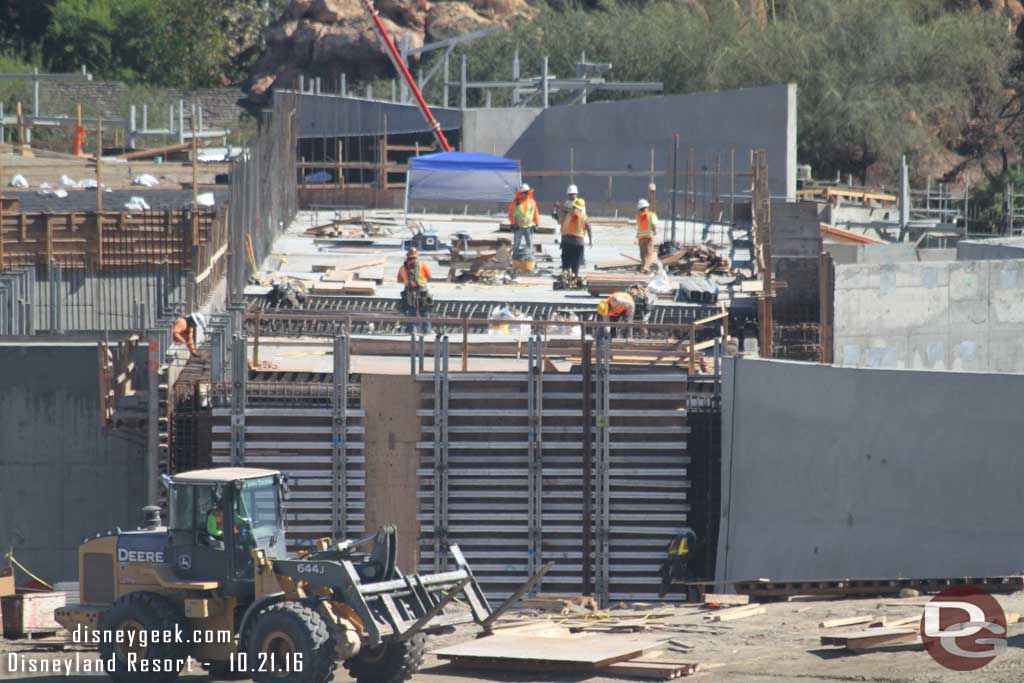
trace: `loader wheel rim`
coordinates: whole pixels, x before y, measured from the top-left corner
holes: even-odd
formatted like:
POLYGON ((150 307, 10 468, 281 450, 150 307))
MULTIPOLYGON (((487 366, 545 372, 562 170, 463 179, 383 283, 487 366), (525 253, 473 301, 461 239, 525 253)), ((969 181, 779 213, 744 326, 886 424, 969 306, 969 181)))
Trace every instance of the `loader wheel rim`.
POLYGON ((382 660, 387 649, 386 643, 381 643, 375 647, 369 648, 362 648, 359 655, 363 660, 369 663, 374 663, 382 660))
POLYGON ((144 631, 144 627, 142 623, 134 619, 126 619, 118 624, 116 628, 114 629, 115 633, 124 632, 123 641, 114 643, 114 651, 117 658, 122 662, 127 662, 129 654, 134 654, 137 661, 143 659, 146 653, 146 648, 140 644, 139 634, 144 631), (134 632, 134 635, 129 635, 129 632, 134 632))
POLYGON ((266 634, 261 643, 260 651, 266 655, 266 662, 261 663, 274 678, 283 678, 289 675, 296 650, 295 644, 291 636, 283 631, 275 630, 266 634))

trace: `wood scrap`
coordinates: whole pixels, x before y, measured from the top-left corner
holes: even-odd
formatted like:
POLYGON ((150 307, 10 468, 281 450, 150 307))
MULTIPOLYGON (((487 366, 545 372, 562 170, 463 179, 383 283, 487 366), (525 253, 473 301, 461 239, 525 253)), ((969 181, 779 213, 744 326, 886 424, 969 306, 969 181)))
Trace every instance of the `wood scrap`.
POLYGON ((661 680, 669 680, 696 673, 699 665, 695 663, 676 663, 630 660, 605 666, 602 671, 613 675, 661 680))
POLYGON ((705 607, 719 607, 723 605, 736 605, 740 606, 749 604, 750 599, 750 595, 725 594, 705 593, 703 601, 705 607))
POLYGON ((766 613, 766 608, 761 605, 754 604, 745 606, 721 610, 713 614, 705 615, 707 620, 713 622, 720 622, 737 620, 766 613))
POLYGON ((874 615, 860 615, 851 617, 830 619, 825 620, 819 623, 819 628, 831 628, 869 623, 875 621, 874 615))
POLYGON ((699 244, 685 247, 674 253, 661 258, 662 264, 674 271, 685 273, 730 273, 732 266, 731 261, 728 256, 719 253, 713 248, 704 244, 699 244))
POLYGON ((895 628, 874 628, 865 630, 829 635, 822 635, 820 641, 822 646, 837 646, 856 651, 921 643, 920 633, 917 629, 895 628))

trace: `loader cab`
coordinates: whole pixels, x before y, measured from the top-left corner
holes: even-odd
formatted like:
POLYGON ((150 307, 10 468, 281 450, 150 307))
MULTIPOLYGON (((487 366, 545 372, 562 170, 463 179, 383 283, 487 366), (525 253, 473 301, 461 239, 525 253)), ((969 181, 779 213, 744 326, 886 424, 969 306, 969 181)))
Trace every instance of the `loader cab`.
POLYGON ((277 471, 245 468, 220 468, 183 473, 169 479, 169 527, 171 558, 175 574, 182 579, 221 582, 225 595, 251 593, 254 577, 253 564, 250 552, 254 547, 264 548, 270 558, 286 557, 284 537, 282 477, 277 471))

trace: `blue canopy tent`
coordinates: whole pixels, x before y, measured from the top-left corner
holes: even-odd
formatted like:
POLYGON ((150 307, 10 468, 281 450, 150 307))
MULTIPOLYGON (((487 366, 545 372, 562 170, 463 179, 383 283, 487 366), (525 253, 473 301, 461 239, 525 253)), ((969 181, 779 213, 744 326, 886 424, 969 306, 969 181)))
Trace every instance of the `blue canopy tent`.
POLYGON ((517 160, 480 153, 454 152, 444 152, 411 158, 409 162, 406 182, 405 209, 407 214, 410 199, 463 201, 469 203, 501 203, 510 201, 521 182, 521 171, 517 160))

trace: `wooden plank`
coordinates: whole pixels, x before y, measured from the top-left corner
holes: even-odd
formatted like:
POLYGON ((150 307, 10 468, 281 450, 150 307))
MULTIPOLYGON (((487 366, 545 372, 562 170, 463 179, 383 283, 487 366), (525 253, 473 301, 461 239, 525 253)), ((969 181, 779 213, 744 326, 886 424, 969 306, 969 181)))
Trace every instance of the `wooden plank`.
POLYGON ((872 615, 861 615, 852 617, 829 619, 825 620, 819 623, 819 628, 831 628, 875 622, 875 617, 872 615))
POLYGON ((728 609, 717 612, 708 616, 708 620, 712 622, 721 622, 737 620, 766 613, 766 607, 759 605, 747 605, 747 606, 728 609))
POLYGON ((870 629, 827 636, 821 636, 821 645, 845 647, 854 651, 871 649, 881 647, 912 644, 920 642, 920 635, 918 629, 905 629, 888 628, 884 629, 870 629))
POLYGON ((640 661, 632 660, 609 665, 601 670, 611 675, 654 679, 659 680, 669 680, 694 674, 698 669, 698 663, 656 663, 652 661, 640 661))
POLYGON ((714 605, 737 605, 739 606, 748 605, 750 599, 749 595, 730 594, 725 594, 705 593, 703 600, 705 606, 714 605))

